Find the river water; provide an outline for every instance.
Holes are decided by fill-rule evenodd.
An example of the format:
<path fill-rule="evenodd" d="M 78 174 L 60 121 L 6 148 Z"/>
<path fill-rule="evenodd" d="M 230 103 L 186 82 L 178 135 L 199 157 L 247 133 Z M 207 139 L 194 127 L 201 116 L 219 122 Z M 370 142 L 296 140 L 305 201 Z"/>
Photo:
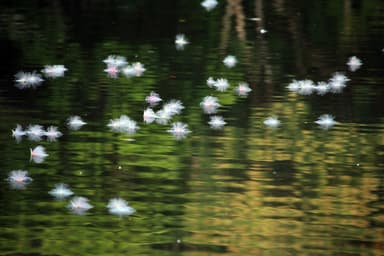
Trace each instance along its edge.
<path fill-rule="evenodd" d="M 20 0 L 0 2 L 0 55 L 4 61 L 0 68 L 0 255 L 181 255 L 192 256 L 215 255 L 384 255 L 384 242 L 384 2 L 379 0 L 290 1 L 280 0 L 220 0 L 217 7 L 208 12 L 196 1 L 122 1 L 57 1 Z M 165 102 L 174 99 L 180 100 L 186 108 L 171 120 L 186 123 L 191 131 L 183 140 L 177 140 L 168 132 L 170 125 L 143 123 L 143 110 L 148 106 L 144 99 L 152 91 L 157 92 Z M 336 71 L 350 78 L 342 92 L 304 95 L 287 90 L 287 86 L 294 80 L 328 81 Z M 15 86 L 14 75 L 20 71 L 30 72 L 54 64 L 63 64 L 68 70 L 63 78 L 46 79 L 40 86 L 21 90 Z M 141 62 L 146 70 L 141 77 L 109 77 L 103 70 L 107 67 L 103 61 L 110 55 L 122 55 L 129 63 Z M 29 125 L 56 126 L 64 134 L 56 141 L 31 141 L 25 136 L 17 143 L 11 132 L 18 123 L 25 129 Z M 56 201 L 48 192 L 58 183 L 67 183 L 76 196 L 85 196 L 94 207 L 81 216 L 68 210 L 69 199 Z M 208 95 L 217 97 L 221 105 L 217 113 L 227 122 L 222 130 L 213 130 L 208 126 L 209 117 L 200 107 L 201 100 Z M 140 129 L 132 135 L 111 131 L 107 123 L 124 114 L 137 121 Z M 136 210 L 134 214 L 120 217 L 110 214 L 106 207 L 109 200 L 118 197 L 125 199 Z M 15 189 L 8 180 L 10 171 L 25 169 L 33 180 L 22 189 Z M 207 87 L 208 77 L 229 79 L 230 88 L 223 93 Z M 30 160 L 30 148 L 43 145 L 49 155 L 40 165 Z M 322 129 L 315 121 L 323 114 L 331 114 L 338 123 L 329 129 Z M 87 124 L 78 130 L 70 130 L 66 124 L 68 117 L 79 115 Z M 239 82 L 247 82 L 252 90 L 247 97 L 238 97 L 233 91 Z M 352 73 L 346 64 L 350 56 L 357 56 L 364 64 Z M 174 46 L 176 34 L 185 34 L 189 42 L 181 51 Z M 222 60 L 228 55 L 235 55 L 239 63 L 233 68 L 226 67 Z M 266 127 L 264 120 L 275 115 L 281 122 L 277 128 Z"/>

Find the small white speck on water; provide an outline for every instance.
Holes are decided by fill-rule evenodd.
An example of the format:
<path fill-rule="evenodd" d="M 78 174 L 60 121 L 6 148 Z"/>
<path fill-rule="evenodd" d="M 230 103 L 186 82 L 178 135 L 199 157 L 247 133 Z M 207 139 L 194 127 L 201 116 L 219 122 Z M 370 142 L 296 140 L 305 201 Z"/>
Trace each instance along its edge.
<path fill-rule="evenodd" d="M 82 175 L 83 174 L 82 171 L 79 171 L 79 175 Z"/>
<path fill-rule="evenodd" d="M 122 168 L 122 166 L 118 166 L 118 170 L 121 170 Z"/>
<path fill-rule="evenodd" d="M 181 240 L 179 239 L 178 238 L 176 242 L 179 244 L 181 243 Z"/>
<path fill-rule="evenodd" d="M 357 163 L 356 166 L 360 166 L 360 163 Z"/>

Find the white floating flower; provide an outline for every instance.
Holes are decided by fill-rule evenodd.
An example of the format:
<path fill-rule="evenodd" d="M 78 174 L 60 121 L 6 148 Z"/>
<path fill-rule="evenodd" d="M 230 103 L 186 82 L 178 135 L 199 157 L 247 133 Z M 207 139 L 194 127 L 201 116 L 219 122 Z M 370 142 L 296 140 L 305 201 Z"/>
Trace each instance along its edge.
<path fill-rule="evenodd" d="M 223 61 L 224 65 L 228 67 L 228 68 L 232 68 L 233 67 L 237 64 L 237 60 L 235 56 L 231 55 L 228 55 Z"/>
<path fill-rule="evenodd" d="M 17 124 L 15 129 L 13 130 L 12 131 L 12 137 L 14 137 L 18 143 L 21 140 L 22 136 L 26 135 L 28 133 L 22 129 L 21 125 Z"/>
<path fill-rule="evenodd" d="M 324 95 L 330 91 L 330 85 L 328 83 L 324 82 L 318 82 L 316 86 L 315 85 L 315 89 L 318 95 Z"/>
<path fill-rule="evenodd" d="M 84 215 L 89 209 L 93 208 L 93 206 L 87 202 L 89 201 L 87 198 L 83 197 L 75 197 L 69 202 L 68 207 L 71 211 L 79 215 Z"/>
<path fill-rule="evenodd" d="M 177 34 L 176 37 L 175 41 L 176 47 L 179 50 L 185 49 L 184 48 L 188 43 L 189 45 L 189 41 L 187 39 L 184 34 Z"/>
<path fill-rule="evenodd" d="M 46 135 L 45 134 L 45 132 L 42 126 L 40 125 L 29 125 L 27 130 L 26 131 L 28 138 L 33 141 L 40 141 L 42 136 Z"/>
<path fill-rule="evenodd" d="M 68 127 L 73 130 L 79 130 L 82 126 L 86 124 L 86 122 L 85 122 L 80 118 L 82 117 L 76 116 L 72 116 L 68 118 L 67 123 Z"/>
<path fill-rule="evenodd" d="M 152 123 L 157 117 L 156 113 L 150 108 L 146 108 L 148 109 L 144 110 L 143 117 L 145 123 Z"/>
<path fill-rule="evenodd" d="M 353 57 L 350 57 L 347 63 L 347 64 L 349 67 L 350 71 L 354 72 L 355 71 L 360 68 L 361 65 L 363 64 L 361 60 L 355 56 L 351 56 Z"/>
<path fill-rule="evenodd" d="M 188 129 L 188 125 L 184 123 L 180 122 L 175 122 L 174 124 L 173 122 L 171 129 L 168 130 L 169 134 L 170 133 L 178 140 L 184 139 L 191 131 Z"/>
<path fill-rule="evenodd" d="M 207 80 L 207 86 L 211 88 L 215 85 L 216 81 L 211 77 L 210 76 Z"/>
<path fill-rule="evenodd" d="M 217 108 L 221 106 L 220 105 L 217 98 L 212 96 L 206 96 L 200 104 L 200 105 L 203 109 L 205 114 L 213 114 L 217 112 Z"/>
<path fill-rule="evenodd" d="M 205 1 L 201 2 L 201 6 L 205 8 L 208 11 L 210 11 L 216 7 L 218 3 L 216 0 L 203 0 Z"/>
<path fill-rule="evenodd" d="M 111 198 L 107 206 L 107 207 L 110 213 L 116 215 L 121 216 L 119 217 L 130 215 L 134 213 L 135 211 L 135 209 L 129 206 L 127 202 L 123 199 L 119 198 L 113 198 L 112 200 Z"/>
<path fill-rule="evenodd" d="M 132 65 L 133 70 L 134 68 L 135 74 L 138 77 L 142 75 L 146 70 L 147 69 L 145 69 L 143 64 L 139 62 L 134 63 Z"/>
<path fill-rule="evenodd" d="M 298 94 L 303 95 L 310 95 L 314 92 L 315 88 L 314 82 L 312 80 L 306 79 L 307 80 L 303 80 L 299 81 L 300 86 L 298 91 L 297 92 Z"/>
<path fill-rule="evenodd" d="M 213 85 L 216 89 L 218 91 L 222 92 L 226 91 L 229 86 L 228 80 L 223 78 L 218 78 L 220 79 L 217 79 L 215 84 Z"/>
<path fill-rule="evenodd" d="M 119 118 L 110 120 L 109 124 L 107 126 L 111 128 L 113 131 L 120 132 L 124 132 L 128 134 L 134 134 L 139 128 L 137 125 L 136 121 L 135 121 L 124 115 L 123 115 Z"/>
<path fill-rule="evenodd" d="M 165 104 L 164 103 L 163 109 L 165 112 L 171 116 L 178 114 L 180 114 L 184 107 L 181 101 L 177 100 L 170 100 L 170 101 Z"/>
<path fill-rule="evenodd" d="M 20 89 L 31 88 L 35 88 L 41 84 L 44 80 L 42 79 L 40 74 L 37 74 L 35 71 L 31 73 L 25 72 L 20 72 L 15 75 L 15 82 L 17 83 L 14 85 Z"/>
<path fill-rule="evenodd" d="M 268 32 L 267 30 L 262 28 L 262 30 L 261 28 L 259 32 L 262 34 L 264 34 Z"/>
<path fill-rule="evenodd" d="M 119 70 L 118 66 L 110 64 L 109 63 L 106 69 L 104 69 L 104 73 L 105 71 L 111 79 L 112 78 L 116 79 L 118 76 Z"/>
<path fill-rule="evenodd" d="M 268 118 L 264 120 L 264 124 L 269 127 L 274 128 L 278 127 L 280 124 L 280 122 L 278 118 L 276 117 L 268 117 Z"/>
<path fill-rule="evenodd" d="M 152 91 L 149 95 L 150 96 L 147 96 L 145 100 L 146 100 L 146 102 L 152 106 L 154 106 L 158 104 L 158 103 L 162 101 L 162 100 L 159 95 L 159 94 L 156 93 Z"/>
<path fill-rule="evenodd" d="M 26 185 L 28 185 L 32 180 L 33 179 L 28 176 L 28 171 L 20 170 L 14 170 L 9 173 L 9 175 L 7 179 L 9 182 L 11 186 L 11 188 L 16 189 L 24 189 Z"/>
<path fill-rule="evenodd" d="M 67 184 L 61 183 L 60 184 L 56 184 L 54 188 L 48 192 L 51 195 L 57 199 L 61 200 L 74 194 L 69 188 Z"/>
<path fill-rule="evenodd" d="M 109 55 L 103 62 L 107 64 L 109 66 L 114 66 L 118 68 L 121 67 L 126 66 L 128 63 L 125 57 L 117 55 Z"/>
<path fill-rule="evenodd" d="M 30 149 L 30 153 L 31 159 L 32 160 L 36 163 L 42 163 L 44 160 L 48 155 L 46 152 L 44 147 L 40 145 L 38 146 L 37 146 L 33 149 L 34 150 Z"/>
<path fill-rule="evenodd" d="M 48 141 L 56 141 L 57 139 L 58 138 L 62 136 L 62 134 L 59 130 L 58 132 L 58 128 L 54 126 L 49 126 L 51 127 L 48 127 L 46 132 L 44 133 L 47 138 Z"/>
<path fill-rule="evenodd" d="M 235 89 L 236 94 L 239 96 L 243 96 L 243 97 L 248 95 L 252 90 L 247 83 L 239 83 L 239 84 Z"/>
<path fill-rule="evenodd" d="M 156 123 L 163 125 L 169 124 L 167 123 L 171 120 L 172 116 L 171 114 L 166 111 L 165 111 L 162 109 L 156 112 Z"/>
<path fill-rule="evenodd" d="M 334 73 L 329 82 L 331 92 L 336 93 L 340 93 L 346 86 L 346 82 L 350 80 L 344 74 L 337 72 L 335 73 Z"/>
<path fill-rule="evenodd" d="M 214 129 L 219 130 L 217 129 L 222 129 L 222 128 L 226 123 L 223 118 L 222 116 L 211 116 L 210 119 L 210 121 L 208 122 L 211 128 Z"/>
<path fill-rule="evenodd" d="M 315 123 L 321 126 L 321 128 L 326 129 L 328 129 L 335 125 L 337 122 L 335 121 L 333 116 L 328 114 L 325 114 L 321 115 Z"/>
<path fill-rule="evenodd" d="M 46 77 L 51 78 L 55 78 L 62 77 L 64 76 L 64 72 L 67 71 L 67 68 L 64 67 L 64 65 L 46 65 L 42 71 L 42 72 Z"/>

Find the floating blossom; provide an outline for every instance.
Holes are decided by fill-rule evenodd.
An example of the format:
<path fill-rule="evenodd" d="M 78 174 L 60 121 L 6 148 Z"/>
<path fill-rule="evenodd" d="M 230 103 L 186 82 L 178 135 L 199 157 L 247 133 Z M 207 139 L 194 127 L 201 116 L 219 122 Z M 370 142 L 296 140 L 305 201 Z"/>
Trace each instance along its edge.
<path fill-rule="evenodd" d="M 142 75 L 146 70 L 143 64 L 139 62 L 137 62 L 130 65 L 126 66 L 122 71 L 125 76 L 127 77 L 131 77 L 135 76 L 138 77 Z"/>
<path fill-rule="evenodd" d="M 60 184 L 56 184 L 54 188 L 48 192 L 51 195 L 57 199 L 61 200 L 74 194 L 69 188 L 67 184 L 61 183 Z"/>
<path fill-rule="evenodd" d="M 80 215 L 84 215 L 89 209 L 93 208 L 93 206 L 87 202 L 89 201 L 87 198 L 83 197 L 75 197 L 69 202 L 68 207 L 69 209 L 76 214 Z"/>
<path fill-rule="evenodd" d="M 333 116 L 328 114 L 325 114 L 321 115 L 315 123 L 321 126 L 321 128 L 325 129 L 326 130 L 330 128 L 336 124 L 337 122 L 335 121 Z"/>
<path fill-rule="evenodd" d="M 46 132 L 44 133 L 47 138 L 47 140 L 53 142 L 51 141 L 56 141 L 57 139 L 58 138 L 62 136 L 62 134 L 59 130 L 58 132 L 58 128 L 54 126 L 49 126 L 51 127 L 48 127 Z"/>
<path fill-rule="evenodd" d="M 229 86 L 228 80 L 223 78 L 218 78 L 220 79 L 217 79 L 215 84 L 213 85 L 216 89 L 218 91 L 222 92 L 226 91 Z"/>
<path fill-rule="evenodd" d="M 17 83 L 14 85 L 20 89 L 31 88 L 35 88 L 41 84 L 44 80 L 42 79 L 40 74 L 37 74 L 35 71 L 31 73 L 25 72 L 20 72 L 15 75 L 15 82 Z"/>
<path fill-rule="evenodd" d="M 116 79 L 118 76 L 119 70 L 118 66 L 110 64 L 109 63 L 106 69 L 104 69 L 104 73 L 105 71 L 111 79 L 112 78 Z"/>
<path fill-rule="evenodd" d="M 205 1 L 201 2 L 201 6 L 205 8 L 208 11 L 210 11 L 216 7 L 218 3 L 216 0 L 203 0 Z"/>
<path fill-rule="evenodd" d="M 330 85 L 328 83 L 324 82 L 318 82 L 316 86 L 315 85 L 315 89 L 317 93 L 317 94 L 322 96 L 326 94 L 330 89 Z"/>
<path fill-rule="evenodd" d="M 120 217 L 130 215 L 134 213 L 135 211 L 135 209 L 129 206 L 127 202 L 123 199 L 119 198 L 113 198 L 112 200 L 111 198 L 107 206 L 108 209 L 111 214 L 117 215 Z"/>
<path fill-rule="evenodd" d="M 158 103 L 162 101 L 162 100 L 159 95 L 159 94 L 156 93 L 152 91 L 149 96 L 148 96 L 145 98 L 146 102 L 152 106 L 154 106 L 158 104 Z"/>
<path fill-rule="evenodd" d="M 119 118 L 110 120 L 109 124 L 107 126 L 111 128 L 113 131 L 120 132 L 124 132 L 128 134 L 134 134 L 139 128 L 137 125 L 136 121 L 135 121 L 131 119 L 125 115 L 123 115 Z"/>
<path fill-rule="evenodd" d="M 168 124 L 169 121 L 171 120 L 172 116 L 171 114 L 167 112 L 162 109 L 156 112 L 156 123 L 163 125 Z"/>
<path fill-rule="evenodd" d="M 146 108 L 148 109 L 144 110 L 143 117 L 145 123 L 152 123 L 157 117 L 156 113 L 150 108 Z"/>
<path fill-rule="evenodd" d="M 268 117 L 268 118 L 264 120 L 264 124 L 269 127 L 274 128 L 278 127 L 280 124 L 280 122 L 277 117 Z"/>
<path fill-rule="evenodd" d="M 233 67 L 237 64 L 237 60 L 235 56 L 231 55 L 228 55 L 223 61 L 224 65 L 228 67 L 228 68 L 232 68 Z"/>
<path fill-rule="evenodd" d="M 361 60 L 355 56 L 351 56 L 353 57 L 350 57 L 347 63 L 347 64 L 349 67 L 350 71 L 354 72 L 355 71 L 360 68 L 361 65 L 363 64 Z"/>
<path fill-rule="evenodd" d="M 217 108 L 221 106 L 220 105 L 217 98 L 212 96 L 206 96 L 200 104 L 200 105 L 203 109 L 205 114 L 213 114 L 217 112 Z"/>
<path fill-rule="evenodd" d="M 31 160 L 35 162 L 36 163 L 42 163 L 44 160 L 48 155 L 46 152 L 44 147 L 40 145 L 38 146 L 37 146 L 32 150 L 31 148 L 30 151 Z"/>
<path fill-rule="evenodd" d="M 331 92 L 336 93 L 340 93 L 346 86 L 346 82 L 350 80 L 344 74 L 337 72 L 335 73 L 334 73 L 329 82 Z"/>
<path fill-rule="evenodd" d="M 21 125 L 17 124 L 15 129 L 13 130 L 12 131 L 12 137 L 14 137 L 18 143 L 19 141 L 20 143 L 22 136 L 23 136 L 27 134 L 27 132 L 22 129 Z"/>
<path fill-rule="evenodd" d="M 188 43 L 189 45 L 189 41 L 186 38 L 184 34 L 177 34 L 176 37 L 175 41 L 176 47 L 179 50 L 185 49 L 184 48 Z"/>
<path fill-rule="evenodd" d="M 67 68 L 64 67 L 64 65 L 46 65 L 42 71 L 41 71 L 46 77 L 51 78 L 55 78 L 62 77 L 64 76 L 64 72 L 67 71 Z"/>
<path fill-rule="evenodd" d="M 117 55 L 109 55 L 103 62 L 107 64 L 107 66 L 114 66 L 118 68 L 121 67 L 126 66 L 128 63 L 125 57 Z"/>
<path fill-rule="evenodd" d="M 165 112 L 171 116 L 178 114 L 180 114 L 184 107 L 181 101 L 177 100 L 172 100 L 163 105 L 163 109 Z"/>
<path fill-rule="evenodd" d="M 26 132 L 29 139 L 33 141 L 40 141 L 42 136 L 46 135 L 45 134 L 45 132 L 42 126 L 40 125 L 29 125 L 29 126 Z"/>
<path fill-rule="evenodd" d="M 16 189 L 24 189 L 26 185 L 28 185 L 32 180 L 33 179 L 28 176 L 28 171 L 20 170 L 14 170 L 9 173 L 9 175 L 7 179 L 9 182 L 11 186 L 11 188 Z"/>
<path fill-rule="evenodd" d="M 239 96 L 247 96 L 249 92 L 253 91 L 252 90 L 248 85 L 247 83 L 239 83 L 239 84 L 235 89 L 236 94 Z"/>
<path fill-rule="evenodd" d="M 207 86 L 211 88 L 215 85 L 216 81 L 211 77 L 210 76 L 207 80 Z"/>
<path fill-rule="evenodd" d="M 85 122 L 80 118 L 82 117 L 76 116 L 72 116 L 68 118 L 67 123 L 68 127 L 73 130 L 79 130 L 82 126 L 86 124 L 86 122 Z"/>
<path fill-rule="evenodd" d="M 311 80 L 307 79 L 305 80 L 299 81 L 300 85 L 299 89 L 297 93 L 301 95 L 310 95 L 314 92 L 315 88 L 314 82 Z"/>
<path fill-rule="evenodd" d="M 208 123 L 212 129 L 217 129 L 215 130 L 221 129 L 222 129 L 222 128 L 226 123 L 223 118 L 224 117 L 218 116 L 212 116 L 211 115 L 210 120 Z"/>
<path fill-rule="evenodd" d="M 188 125 L 181 122 L 175 122 L 174 124 L 173 122 L 171 129 L 168 130 L 168 132 L 172 134 L 176 139 L 176 140 L 180 140 L 185 138 L 191 131 L 188 129 Z"/>
<path fill-rule="evenodd" d="M 294 80 L 289 84 L 288 83 L 287 89 L 292 92 L 296 92 L 297 93 L 299 91 L 300 87 L 300 81 Z"/>

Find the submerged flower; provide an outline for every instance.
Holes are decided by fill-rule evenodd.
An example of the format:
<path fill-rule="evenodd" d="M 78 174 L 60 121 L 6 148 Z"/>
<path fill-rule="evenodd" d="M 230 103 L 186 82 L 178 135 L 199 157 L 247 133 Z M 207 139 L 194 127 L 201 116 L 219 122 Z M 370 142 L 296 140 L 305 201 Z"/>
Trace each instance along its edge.
<path fill-rule="evenodd" d="M 278 127 L 280 124 L 280 122 L 277 117 L 268 117 L 268 118 L 264 120 L 264 124 L 269 127 L 274 128 Z"/>
<path fill-rule="evenodd" d="M 315 123 L 321 126 L 321 128 L 325 129 L 326 130 L 330 128 L 336 124 L 337 122 L 335 121 L 333 116 L 328 114 L 325 114 L 321 115 Z"/>
<path fill-rule="evenodd" d="M 41 71 L 46 77 L 51 78 L 63 77 L 64 76 L 64 72 L 67 71 L 67 68 L 64 67 L 64 65 L 46 65 L 42 71 Z"/>
<path fill-rule="evenodd" d="M 216 0 L 203 0 L 205 1 L 201 2 L 201 6 L 205 8 L 208 11 L 210 11 L 216 7 L 218 3 Z"/>
<path fill-rule="evenodd" d="M 189 42 L 186 38 L 184 34 L 177 34 L 176 37 L 175 41 L 176 47 L 179 51 L 180 50 L 184 49 L 185 45 L 189 44 Z"/>
<path fill-rule="evenodd" d="M 200 104 L 204 111 L 204 113 L 208 114 L 212 114 L 217 112 L 217 108 L 221 106 L 220 105 L 217 98 L 212 96 L 206 96 Z"/>
<path fill-rule="evenodd" d="M 72 212 L 73 212 L 80 215 L 84 215 L 89 209 L 93 208 L 93 206 L 87 202 L 89 201 L 87 198 L 83 197 L 75 197 L 69 202 L 68 207 Z"/>
<path fill-rule="evenodd" d="M 13 189 L 24 189 L 26 185 L 30 183 L 32 180 L 33 179 L 28 176 L 28 171 L 20 170 L 15 170 L 10 172 L 8 177 L 7 179 L 10 183 L 10 184 Z"/>
<path fill-rule="evenodd" d="M 217 130 L 222 128 L 226 123 L 223 118 L 224 117 L 218 116 L 211 116 L 210 119 L 209 124 L 212 129 L 216 129 Z"/>
<path fill-rule="evenodd" d="M 44 147 L 40 145 L 38 147 L 37 145 L 34 149 L 30 149 L 30 153 L 31 159 L 32 160 L 36 163 L 42 163 L 44 160 L 48 155 L 46 152 Z"/>
<path fill-rule="evenodd" d="M 20 89 L 31 88 L 35 88 L 41 84 L 44 80 L 42 79 L 40 74 L 37 74 L 35 71 L 30 73 L 26 72 L 20 72 L 15 75 L 15 82 L 17 83 L 14 85 Z"/>
<path fill-rule="evenodd" d="M 239 83 L 239 84 L 235 89 L 236 94 L 239 96 L 247 96 L 249 92 L 253 91 L 252 90 L 248 85 L 247 83 Z"/>
<path fill-rule="evenodd" d="M 145 98 L 146 102 L 152 106 L 153 106 L 157 105 L 161 100 L 162 102 L 162 100 L 159 95 L 159 94 L 156 93 L 152 91 L 149 95 Z"/>
<path fill-rule="evenodd" d="M 77 130 L 81 128 L 82 126 L 86 124 L 86 122 L 85 122 L 80 118 L 82 117 L 76 116 L 72 116 L 68 118 L 67 123 L 68 127 L 73 130 Z"/>
<path fill-rule="evenodd" d="M 18 143 L 21 140 L 22 136 L 26 135 L 28 133 L 22 129 L 21 125 L 17 124 L 15 129 L 13 130 L 12 131 L 12 137 L 14 137 Z"/>
<path fill-rule="evenodd" d="M 60 200 L 70 196 L 74 194 L 73 193 L 69 188 L 67 184 L 61 183 L 60 184 L 56 184 L 54 188 L 48 192 L 51 195 L 55 197 L 55 198 Z"/>
<path fill-rule="evenodd" d="M 148 109 L 144 110 L 143 117 L 145 123 L 152 123 L 157 117 L 156 113 L 150 108 L 146 108 Z"/>
<path fill-rule="evenodd" d="M 40 141 L 42 136 L 46 135 L 45 134 L 45 132 L 42 126 L 40 125 L 29 125 L 27 130 L 26 131 L 28 138 L 33 141 Z"/>
<path fill-rule="evenodd" d="M 169 134 L 170 133 L 178 140 L 184 139 L 191 131 L 188 129 L 188 125 L 184 123 L 180 122 L 175 122 L 174 124 L 173 122 L 171 129 L 168 130 Z"/>
<path fill-rule="evenodd" d="M 233 67 L 237 64 L 237 60 L 235 56 L 231 55 L 228 55 L 223 61 L 224 65 L 228 67 L 228 68 L 232 68 Z"/>
<path fill-rule="evenodd" d="M 116 215 L 121 216 L 119 217 L 130 215 L 134 213 L 135 211 L 135 209 L 129 206 L 127 202 L 123 199 L 119 198 L 112 198 L 114 199 L 110 199 L 109 204 L 108 202 L 107 207 L 110 213 Z"/>
<path fill-rule="evenodd" d="M 351 56 L 353 57 L 350 57 L 347 63 L 347 64 L 349 67 L 350 71 L 354 72 L 355 71 L 360 68 L 361 64 L 362 66 L 362 61 L 358 58 L 355 56 Z"/>
<path fill-rule="evenodd" d="M 46 133 L 45 131 L 45 136 L 46 136 L 48 141 L 56 141 L 58 137 L 61 137 L 62 135 L 62 134 L 59 130 L 58 132 L 58 128 L 54 126 L 50 126 L 49 128 L 48 126 Z"/>
<path fill-rule="evenodd" d="M 229 86 L 228 80 L 223 78 L 218 78 L 220 79 L 217 79 L 215 84 L 213 85 L 216 89 L 218 91 L 222 92 L 226 91 Z"/>

